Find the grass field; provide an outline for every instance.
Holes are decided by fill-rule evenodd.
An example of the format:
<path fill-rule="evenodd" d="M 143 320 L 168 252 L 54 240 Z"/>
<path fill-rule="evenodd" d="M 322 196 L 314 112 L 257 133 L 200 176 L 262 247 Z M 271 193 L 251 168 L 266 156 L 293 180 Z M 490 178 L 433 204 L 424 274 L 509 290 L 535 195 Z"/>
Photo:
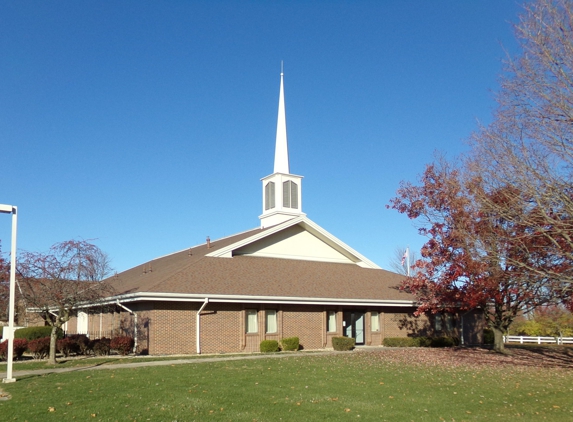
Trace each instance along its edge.
<path fill-rule="evenodd" d="M 351 352 L 325 356 L 299 355 L 276 359 L 263 358 L 255 360 L 198 363 L 131 369 L 109 369 L 20 377 L 16 383 L 0 385 L 4 392 L 12 396 L 11 400 L 0 401 L 0 419 L 24 421 L 78 420 L 111 421 L 299 421 L 351 420 L 422 421 L 526 420 L 573 421 L 573 356 L 570 349 L 523 349 L 515 348 L 512 356 L 503 356 L 481 349 L 393 349 L 371 352 Z"/>

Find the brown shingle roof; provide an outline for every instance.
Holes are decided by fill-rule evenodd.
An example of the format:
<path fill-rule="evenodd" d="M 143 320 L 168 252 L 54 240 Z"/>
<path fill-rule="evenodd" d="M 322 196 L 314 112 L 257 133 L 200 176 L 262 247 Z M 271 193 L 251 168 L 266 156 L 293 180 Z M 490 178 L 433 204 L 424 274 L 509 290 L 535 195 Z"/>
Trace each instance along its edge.
<path fill-rule="evenodd" d="M 143 265 L 124 272 L 111 279 L 118 294 L 139 293 L 143 292 L 160 293 L 214 295 L 235 295 L 304 298 L 385 300 L 415 300 L 412 296 L 400 291 L 396 288 L 404 276 L 384 270 L 364 268 L 351 264 L 246 256 L 236 256 L 232 258 L 206 257 L 206 254 L 261 232 L 261 228 L 212 242 L 209 250 L 205 244 L 157 259 Z"/>

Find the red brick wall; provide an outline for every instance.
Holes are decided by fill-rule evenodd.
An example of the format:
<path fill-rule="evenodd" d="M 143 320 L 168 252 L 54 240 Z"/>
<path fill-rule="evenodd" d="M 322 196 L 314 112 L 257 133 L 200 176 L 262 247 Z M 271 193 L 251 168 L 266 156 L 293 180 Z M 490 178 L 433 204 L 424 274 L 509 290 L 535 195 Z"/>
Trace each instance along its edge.
<path fill-rule="evenodd" d="M 195 328 L 195 318 L 197 310 L 201 307 L 201 303 L 185 302 L 156 302 L 150 318 L 150 339 L 149 354 L 196 354 L 195 337 L 196 333 Z"/>
<path fill-rule="evenodd" d="M 332 337 L 342 335 L 343 307 L 288 305 L 272 305 L 209 303 L 201 313 L 201 352 L 205 354 L 222 353 L 258 352 L 261 341 L 267 339 L 278 340 L 288 337 L 299 337 L 301 346 L 308 350 L 332 347 Z M 138 351 L 146 350 L 151 354 L 196 354 L 196 314 L 203 302 L 143 302 L 129 304 L 129 308 L 138 313 Z M 385 337 L 405 337 L 409 335 L 430 335 L 432 327 L 427 316 L 413 317 L 413 308 L 373 308 L 363 310 L 365 314 L 365 345 L 380 346 Z M 101 326 L 104 331 L 133 336 L 135 328 L 133 315 L 116 307 L 114 312 L 103 313 Z M 481 341 L 481 333 L 480 314 L 471 313 L 464 318 L 464 332 L 473 342 Z M 246 334 L 246 309 L 257 309 L 258 333 Z M 266 333 L 265 309 L 277 310 L 277 333 Z M 100 325 L 100 311 L 95 309 L 89 316 L 90 331 L 98 332 Z M 336 312 L 337 330 L 332 333 L 327 332 L 327 313 L 330 309 Z M 373 332 L 371 325 L 371 313 L 374 309 L 379 312 L 380 330 Z M 68 332 L 75 332 L 75 317 L 68 324 Z"/>
<path fill-rule="evenodd" d="M 244 316 L 242 305 L 238 304 L 214 303 L 209 303 L 202 312 L 201 317 L 201 353 L 229 353 L 243 351 L 243 338 L 245 329 L 242 319 Z M 256 341 L 256 351 L 259 350 L 260 341 Z M 261 328 L 261 322 L 259 318 L 259 331 Z M 192 335 L 196 336 L 195 330 Z M 194 349 L 193 353 L 197 352 Z"/>

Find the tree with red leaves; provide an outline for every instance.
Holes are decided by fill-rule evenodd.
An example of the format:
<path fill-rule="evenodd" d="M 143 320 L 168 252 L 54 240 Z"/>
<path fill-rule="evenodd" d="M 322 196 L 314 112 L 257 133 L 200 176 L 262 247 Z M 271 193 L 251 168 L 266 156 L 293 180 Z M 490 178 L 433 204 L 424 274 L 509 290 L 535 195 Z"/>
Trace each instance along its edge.
<path fill-rule="evenodd" d="M 504 205 L 516 215 L 524 215 L 523 222 L 497 214 L 491 208 L 482 206 L 481 197 L 488 197 L 488 201 L 493 203 L 506 202 L 520 197 L 510 186 L 488 193 L 484 191 L 480 179 L 468 178 L 459 170 L 443 161 L 427 166 L 419 187 L 403 182 L 397 193 L 397 197 L 391 200 L 391 207 L 422 223 L 419 232 L 429 238 L 421 251 L 421 258 L 414 263 L 415 275 L 403 281 L 402 288 L 414 294 L 419 300 L 418 313 L 454 312 L 482 308 L 487 322 L 495 334 L 494 350 L 504 352 L 503 335 L 518 313 L 531 311 L 540 306 L 560 301 L 569 284 L 538 271 L 540 267 L 562 265 L 553 260 L 550 251 L 533 247 L 532 243 L 539 242 L 539 237 L 534 236 L 526 223 L 535 211 L 522 208 L 520 200 Z M 524 254 L 522 244 L 530 245 L 530 249 L 536 249 L 536 254 Z M 518 265 L 512 264 L 518 260 L 528 265 Z"/>
<path fill-rule="evenodd" d="M 22 252 L 18 264 L 18 277 L 22 290 L 22 296 L 27 308 L 40 313 L 45 322 L 52 327 L 48 364 L 56 364 L 56 348 L 57 332 L 77 311 L 79 305 L 86 304 L 94 304 L 112 293 L 111 287 L 107 283 L 100 281 L 111 271 L 107 255 L 96 246 L 86 241 L 70 240 L 53 245 L 47 253 Z"/>

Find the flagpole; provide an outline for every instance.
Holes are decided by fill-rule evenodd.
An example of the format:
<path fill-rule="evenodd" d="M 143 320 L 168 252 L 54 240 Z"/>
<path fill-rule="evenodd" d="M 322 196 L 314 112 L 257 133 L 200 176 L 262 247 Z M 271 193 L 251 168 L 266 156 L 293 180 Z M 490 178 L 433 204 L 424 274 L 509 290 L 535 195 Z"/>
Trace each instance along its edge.
<path fill-rule="evenodd" d="M 407 276 L 410 277 L 410 262 L 409 245 L 406 250 L 407 257 Z"/>

